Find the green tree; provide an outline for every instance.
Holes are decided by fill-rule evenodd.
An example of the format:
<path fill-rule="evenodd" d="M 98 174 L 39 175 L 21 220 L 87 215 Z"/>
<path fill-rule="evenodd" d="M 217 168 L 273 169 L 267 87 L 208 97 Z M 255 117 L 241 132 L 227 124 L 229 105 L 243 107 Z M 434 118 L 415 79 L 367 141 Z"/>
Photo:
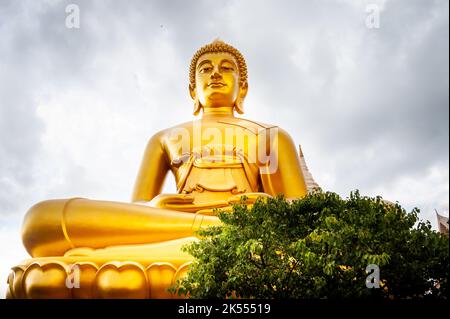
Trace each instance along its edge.
<path fill-rule="evenodd" d="M 432 230 L 430 223 L 418 220 L 418 208 L 408 213 L 398 204 L 391 204 L 379 198 L 361 197 L 359 191 L 354 191 L 347 200 L 332 192 L 316 192 L 301 199 L 290 202 L 281 197 L 265 200 L 260 199 L 250 209 L 243 203 L 234 206 L 232 213 L 218 212 L 223 225 L 200 231 L 201 240 L 183 248 L 196 258 L 187 276 L 176 284 L 180 294 L 188 292 L 191 298 L 225 298 L 229 297 L 258 298 L 447 298 L 448 292 L 449 257 L 449 242 L 448 238 Z M 368 275 L 365 269 L 370 263 L 379 266 L 379 288 L 368 289 L 365 282 Z"/>

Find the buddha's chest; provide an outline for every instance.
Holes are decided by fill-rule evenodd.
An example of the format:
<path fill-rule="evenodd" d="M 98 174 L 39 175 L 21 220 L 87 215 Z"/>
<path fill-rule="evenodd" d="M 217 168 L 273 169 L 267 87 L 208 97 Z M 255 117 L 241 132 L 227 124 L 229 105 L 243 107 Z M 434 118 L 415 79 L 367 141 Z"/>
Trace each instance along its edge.
<path fill-rule="evenodd" d="M 258 159 L 258 154 L 267 147 L 266 139 L 259 132 L 266 132 L 261 129 L 250 128 L 232 123 L 198 121 L 187 127 L 178 127 L 169 131 L 164 140 L 165 150 L 173 169 L 176 169 L 180 162 L 186 162 L 189 157 L 193 155 L 198 163 L 202 162 L 204 166 L 208 163 L 236 162 L 236 158 L 243 158 L 250 163 L 256 163 Z"/>
<path fill-rule="evenodd" d="M 190 152 L 186 152 L 171 158 L 170 163 L 177 182 L 177 189 L 179 193 L 221 193 L 234 195 L 239 194 L 258 191 L 259 185 L 258 180 L 258 169 L 257 165 L 249 160 L 248 154 L 243 149 L 232 144 L 210 144 L 202 147 L 195 147 Z"/>
<path fill-rule="evenodd" d="M 261 185 L 259 171 L 263 159 L 269 145 L 265 133 L 267 128 L 232 119 L 224 120 L 214 122 L 208 121 L 197 121 L 186 127 L 178 127 L 167 134 L 165 141 L 165 149 L 170 167 L 176 179 L 178 193 L 184 193 L 225 192 L 229 194 L 236 194 L 259 191 Z"/>

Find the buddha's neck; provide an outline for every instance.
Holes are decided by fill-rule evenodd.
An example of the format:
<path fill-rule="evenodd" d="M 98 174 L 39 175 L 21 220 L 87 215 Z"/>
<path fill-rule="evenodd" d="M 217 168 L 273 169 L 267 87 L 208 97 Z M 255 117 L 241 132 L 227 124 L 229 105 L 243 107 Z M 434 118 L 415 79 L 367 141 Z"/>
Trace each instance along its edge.
<path fill-rule="evenodd" d="M 234 117 L 234 107 L 230 107 L 225 106 L 221 107 L 206 107 L 208 108 L 203 107 L 203 111 L 202 118 L 221 117 Z"/>

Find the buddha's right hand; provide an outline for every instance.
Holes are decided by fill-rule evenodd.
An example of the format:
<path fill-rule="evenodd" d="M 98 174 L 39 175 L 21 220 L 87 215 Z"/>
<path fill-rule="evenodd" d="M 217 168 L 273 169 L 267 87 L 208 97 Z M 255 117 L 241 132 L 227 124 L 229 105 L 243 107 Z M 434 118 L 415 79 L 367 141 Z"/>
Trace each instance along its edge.
<path fill-rule="evenodd" d="M 255 203 L 258 198 L 272 198 L 272 196 L 268 194 L 260 192 L 254 192 L 252 193 L 247 193 L 236 195 L 229 197 L 227 201 L 228 201 L 229 205 L 240 204 L 241 204 L 244 197 L 246 198 L 245 203 L 245 204 L 250 205 L 254 203 Z"/>
<path fill-rule="evenodd" d="M 160 194 L 155 197 L 149 202 L 149 206 L 158 207 L 162 208 L 163 207 L 167 204 L 177 204 L 181 205 L 186 204 L 192 204 L 194 201 L 194 196 L 191 194 Z"/>

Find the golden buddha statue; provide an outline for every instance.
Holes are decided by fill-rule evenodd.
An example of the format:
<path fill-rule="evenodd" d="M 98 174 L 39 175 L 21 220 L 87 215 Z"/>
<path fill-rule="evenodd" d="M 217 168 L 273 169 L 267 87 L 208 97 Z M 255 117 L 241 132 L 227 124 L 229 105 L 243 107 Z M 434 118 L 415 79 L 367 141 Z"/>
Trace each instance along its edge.
<path fill-rule="evenodd" d="M 178 125 L 155 134 L 148 143 L 137 179 L 131 203 L 91 200 L 80 198 L 50 200 L 41 202 L 32 207 L 25 216 L 22 233 L 24 246 L 32 257 L 13 268 L 8 280 L 7 298 L 174 298 L 167 289 L 188 270 L 192 257 L 180 250 L 182 245 L 197 240 L 195 231 L 204 226 L 220 225 L 220 221 L 212 211 L 216 208 L 228 210 L 245 195 L 249 206 L 260 196 L 274 196 L 282 192 L 287 199 L 303 197 L 307 191 L 296 148 L 289 135 L 280 128 L 236 117 L 233 113 L 243 114 L 243 104 L 248 88 L 246 63 L 240 52 L 224 42 L 217 40 L 197 50 L 191 62 L 189 92 L 194 101 L 194 115 L 202 114 L 200 119 Z M 175 175 L 177 194 L 160 194 L 164 180 L 169 170 Z"/>

